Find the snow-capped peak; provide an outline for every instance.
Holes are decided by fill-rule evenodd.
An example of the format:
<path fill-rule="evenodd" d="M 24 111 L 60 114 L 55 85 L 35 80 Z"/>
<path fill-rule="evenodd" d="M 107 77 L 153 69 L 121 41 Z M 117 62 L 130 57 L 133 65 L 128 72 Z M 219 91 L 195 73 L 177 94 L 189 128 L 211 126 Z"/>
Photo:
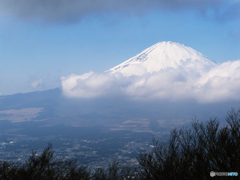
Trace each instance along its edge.
<path fill-rule="evenodd" d="M 193 49 L 182 44 L 176 42 L 168 41 L 162 41 L 164 42 L 159 42 L 148 48 L 143 51 L 135 56 L 124 62 L 112 68 L 105 72 L 112 74 L 119 72 L 125 76 L 138 75 L 142 75 L 146 73 L 152 73 L 157 72 L 163 69 L 170 68 L 178 69 L 179 68 L 183 68 L 188 71 L 191 70 L 195 70 L 199 72 L 207 71 L 216 65 L 215 63 L 200 53 Z"/>

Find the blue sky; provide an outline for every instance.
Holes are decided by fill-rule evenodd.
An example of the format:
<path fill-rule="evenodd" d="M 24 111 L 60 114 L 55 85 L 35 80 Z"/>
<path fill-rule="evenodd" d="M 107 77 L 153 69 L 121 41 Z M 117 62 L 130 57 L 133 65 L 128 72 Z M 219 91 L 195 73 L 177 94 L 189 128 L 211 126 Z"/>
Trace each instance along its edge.
<path fill-rule="evenodd" d="M 119 4 L 112 4 L 107 0 L 97 1 L 103 3 L 94 5 L 84 3 L 85 1 L 75 1 L 68 6 L 61 1 L 57 5 L 55 0 L 48 1 L 44 4 L 37 4 L 42 2 L 37 0 L 35 4 L 28 0 L 24 0 L 20 1 L 10 0 L 9 4 L 2 0 L 0 0 L 0 93 L 3 95 L 49 89 L 61 86 L 61 76 L 68 76 L 72 73 L 77 74 L 82 74 L 91 71 L 100 73 L 113 67 L 128 59 L 152 45 L 160 41 L 176 41 L 197 50 L 208 57 L 220 63 L 230 60 L 236 60 L 240 59 L 240 1 L 213 0 L 211 4 L 205 0 L 195 1 L 195 4 L 188 0 L 181 1 L 177 0 L 171 0 L 167 2 L 160 0 L 148 5 L 144 5 L 144 0 L 138 1 L 132 0 L 133 4 L 122 1 L 121 7 Z M 139 5 L 134 4 L 140 2 Z"/>

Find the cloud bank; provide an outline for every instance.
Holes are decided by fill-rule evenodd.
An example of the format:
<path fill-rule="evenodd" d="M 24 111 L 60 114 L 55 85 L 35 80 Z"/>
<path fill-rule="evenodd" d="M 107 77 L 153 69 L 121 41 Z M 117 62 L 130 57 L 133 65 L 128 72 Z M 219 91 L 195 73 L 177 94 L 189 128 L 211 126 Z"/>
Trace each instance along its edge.
<path fill-rule="evenodd" d="M 167 69 L 151 74 L 150 73 L 139 76 L 135 76 L 125 77 L 120 74 L 112 74 L 102 73 L 100 74 L 91 72 L 80 75 L 71 74 L 70 76 L 61 78 L 62 82 L 62 91 L 65 96 L 75 98 L 87 98 L 110 97 L 114 96 L 117 97 L 121 97 L 132 99 L 144 99 L 142 100 L 161 99 L 174 101 L 189 100 L 195 100 L 200 103 L 213 103 L 240 100 L 240 60 L 235 61 L 231 61 L 220 64 L 205 73 L 200 73 L 192 71 L 188 72 L 183 69 Z"/>
<path fill-rule="evenodd" d="M 127 15 L 140 15 L 146 13 L 150 11 L 163 11 L 167 10 L 171 11 L 182 10 L 191 10 L 199 12 L 204 15 L 208 11 L 212 12 L 220 19 L 230 19 L 235 18 L 240 16 L 239 12 L 240 2 L 235 0 L 166 0 L 124 0 L 80 0 L 70 0 L 72 1 L 63 0 L 0 0 L 0 10 L 1 14 L 8 14 L 16 16 L 24 19 L 39 18 L 46 22 L 58 22 L 71 23 L 78 22 L 82 18 L 86 16 L 94 14 L 113 13 L 119 13 Z"/>

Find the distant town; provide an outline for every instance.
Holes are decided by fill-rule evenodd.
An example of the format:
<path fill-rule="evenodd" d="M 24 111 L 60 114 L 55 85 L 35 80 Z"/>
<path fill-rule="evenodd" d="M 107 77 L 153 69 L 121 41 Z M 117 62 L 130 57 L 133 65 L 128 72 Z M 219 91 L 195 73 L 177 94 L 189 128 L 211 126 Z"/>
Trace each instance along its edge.
<path fill-rule="evenodd" d="M 110 162 L 115 159 L 123 165 L 129 165 L 133 166 L 138 164 L 136 157 L 142 152 L 147 151 L 153 148 L 152 139 L 154 137 L 159 140 L 164 141 L 168 139 L 170 133 L 170 129 L 166 129 L 158 132 L 150 132 L 146 128 L 137 128 L 139 132 L 135 132 L 127 130 L 102 130 L 107 132 L 104 132 L 98 137 L 86 138 L 74 137 L 70 132 L 68 137 L 61 133 L 61 129 L 60 128 L 57 135 L 51 135 L 32 137 L 29 135 L 18 133 L 18 129 L 14 129 L 7 131 L 3 131 L 0 135 L 1 139 L 0 146 L 0 161 L 6 161 L 23 162 L 27 160 L 32 151 L 32 150 L 36 151 L 38 156 L 49 143 L 52 143 L 53 148 L 56 159 L 76 159 L 82 165 L 87 165 L 91 169 L 102 167 L 103 168 L 107 168 Z M 97 129 L 93 129 L 88 133 L 92 133 Z M 68 127 L 74 129 L 74 127 Z"/>

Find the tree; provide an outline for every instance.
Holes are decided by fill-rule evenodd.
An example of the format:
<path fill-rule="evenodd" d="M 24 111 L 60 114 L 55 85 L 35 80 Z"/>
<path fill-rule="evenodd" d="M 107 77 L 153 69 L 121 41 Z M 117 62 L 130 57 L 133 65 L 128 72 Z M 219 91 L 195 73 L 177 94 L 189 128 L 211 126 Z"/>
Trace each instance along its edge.
<path fill-rule="evenodd" d="M 139 175 L 141 179 L 155 179 L 159 180 L 164 179 L 210 179 L 210 171 L 221 172 L 240 172 L 240 133 L 239 135 L 240 127 L 240 109 L 236 112 L 233 108 L 227 113 L 226 119 L 228 126 L 219 127 L 220 123 L 217 119 L 211 119 L 205 123 L 197 121 L 196 118 L 192 123 L 192 127 L 187 129 L 185 128 L 179 130 L 175 129 L 171 132 L 169 141 L 166 143 L 161 143 L 157 140 L 153 139 L 154 148 L 149 152 L 140 154 L 138 158 L 140 166 Z M 223 179 L 226 177 L 220 177 Z"/>
<path fill-rule="evenodd" d="M 138 179 L 137 170 L 135 167 L 128 166 L 124 167 L 125 166 L 120 166 L 119 162 L 115 159 L 109 165 L 108 169 L 106 170 L 101 169 L 103 168 L 99 168 L 93 173 L 92 178 L 94 180 L 125 180 Z"/>
<path fill-rule="evenodd" d="M 129 179 L 150 180 L 156 180 L 167 179 L 176 180 L 180 179 L 183 180 L 198 179 L 200 180 L 211 179 L 210 174 L 211 171 L 218 172 L 240 172 L 240 108 L 237 112 L 232 108 L 225 117 L 228 125 L 220 127 L 219 121 L 215 118 L 204 123 L 197 120 L 193 120 L 191 128 L 172 129 L 169 140 L 166 144 L 153 138 L 154 148 L 148 152 L 140 153 L 138 157 L 139 167 L 121 166 L 115 158 L 106 170 L 99 168 L 91 174 L 88 170 L 86 166 L 79 166 L 77 160 L 58 160 L 54 158 L 54 152 L 50 143 L 40 156 L 36 156 L 36 151 L 33 152 L 25 163 L 21 164 L 6 161 L 0 163 L 0 180 L 91 180 L 125 180 Z M 220 177 L 217 179 L 232 179 L 229 177 Z"/>
<path fill-rule="evenodd" d="M 36 156 L 36 151 L 33 151 L 28 160 L 23 164 L 10 163 L 5 161 L 0 163 L 0 179 L 7 180 L 82 180 L 86 180 L 90 179 L 90 173 L 86 169 L 86 167 L 82 166 L 78 167 L 77 161 L 69 160 L 58 160 L 54 159 L 54 152 L 50 143 L 47 148 L 43 152 L 40 156 Z"/>

